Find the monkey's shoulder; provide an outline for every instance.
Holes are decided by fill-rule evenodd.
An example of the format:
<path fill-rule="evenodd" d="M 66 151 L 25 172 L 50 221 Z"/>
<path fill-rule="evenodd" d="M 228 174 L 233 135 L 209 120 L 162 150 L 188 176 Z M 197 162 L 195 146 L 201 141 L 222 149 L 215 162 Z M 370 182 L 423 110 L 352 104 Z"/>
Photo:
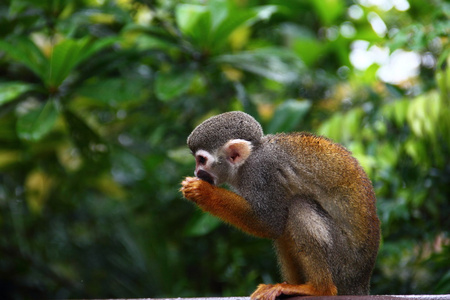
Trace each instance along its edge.
<path fill-rule="evenodd" d="M 305 132 L 300 132 L 296 133 L 284 133 L 272 135 L 268 135 L 264 137 L 263 148 L 269 148 L 269 151 L 261 151 L 264 153 L 270 153 L 271 159 L 277 162 L 282 162 L 283 166 L 289 165 L 290 169 L 295 170 L 295 174 L 302 174 L 301 178 L 305 178 L 311 175 L 311 180 L 318 179 L 328 187 L 347 186 L 353 185 L 356 182 L 365 181 L 367 177 L 364 171 L 358 162 L 345 147 L 326 138 Z"/>
<path fill-rule="evenodd" d="M 266 145 L 274 145 L 286 151 L 292 152 L 304 155 L 309 153 L 317 155 L 324 154 L 340 154 L 345 156 L 349 156 L 352 154 L 345 147 L 325 137 L 316 135 L 308 132 L 294 132 L 292 133 L 280 133 L 272 135 L 267 135 L 262 139 Z"/>

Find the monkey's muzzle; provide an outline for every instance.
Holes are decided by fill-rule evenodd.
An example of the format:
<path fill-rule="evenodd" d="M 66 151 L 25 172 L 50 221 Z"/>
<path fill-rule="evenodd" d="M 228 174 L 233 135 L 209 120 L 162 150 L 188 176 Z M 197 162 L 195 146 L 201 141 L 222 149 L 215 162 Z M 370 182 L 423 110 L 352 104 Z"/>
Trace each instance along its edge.
<path fill-rule="evenodd" d="M 203 170 L 199 170 L 196 175 L 199 179 L 203 180 L 213 185 L 214 185 L 214 179 L 212 175 L 211 175 L 207 172 Z"/>

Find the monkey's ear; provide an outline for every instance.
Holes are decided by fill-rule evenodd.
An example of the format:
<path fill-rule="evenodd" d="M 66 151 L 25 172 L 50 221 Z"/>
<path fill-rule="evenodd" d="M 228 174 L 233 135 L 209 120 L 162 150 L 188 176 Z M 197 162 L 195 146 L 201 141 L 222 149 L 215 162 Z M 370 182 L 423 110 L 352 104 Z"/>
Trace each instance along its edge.
<path fill-rule="evenodd" d="M 244 163 L 247 158 L 248 158 L 252 151 L 252 143 L 248 141 L 241 139 L 232 139 L 227 142 L 223 147 L 225 153 L 228 161 L 237 166 L 238 166 Z"/>

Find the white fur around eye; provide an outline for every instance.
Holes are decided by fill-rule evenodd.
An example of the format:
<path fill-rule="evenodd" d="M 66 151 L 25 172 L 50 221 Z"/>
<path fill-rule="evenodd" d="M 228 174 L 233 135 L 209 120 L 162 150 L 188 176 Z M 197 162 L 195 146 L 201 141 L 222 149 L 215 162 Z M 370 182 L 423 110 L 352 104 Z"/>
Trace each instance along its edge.
<path fill-rule="evenodd" d="M 195 157 L 197 158 L 199 156 L 205 157 L 206 159 L 206 164 L 204 164 L 208 167 L 211 166 L 215 159 L 208 151 L 204 150 L 198 150 L 197 152 L 196 150 Z"/>

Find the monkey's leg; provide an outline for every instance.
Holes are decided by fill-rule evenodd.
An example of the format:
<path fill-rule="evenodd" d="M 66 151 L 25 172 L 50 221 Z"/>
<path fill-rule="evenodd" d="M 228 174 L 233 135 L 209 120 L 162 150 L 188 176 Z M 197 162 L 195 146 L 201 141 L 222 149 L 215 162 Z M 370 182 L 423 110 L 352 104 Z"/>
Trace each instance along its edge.
<path fill-rule="evenodd" d="M 290 213 L 290 220 L 287 225 L 285 234 L 279 237 L 276 241 L 277 250 L 280 264 L 282 269 L 283 276 L 289 283 L 285 283 L 269 285 L 261 284 L 251 296 L 252 300 L 273 300 L 277 297 L 282 295 L 291 296 L 314 296 L 337 295 L 337 291 L 328 262 L 326 249 L 328 241 L 325 240 L 327 227 L 324 225 L 325 221 L 318 218 L 318 214 L 303 203 L 292 206 Z M 320 228 L 320 234 L 314 232 L 314 227 L 318 232 Z M 309 222 L 304 222 L 309 217 Z"/>
<path fill-rule="evenodd" d="M 259 237 L 268 238 L 274 238 L 275 236 L 271 232 L 270 228 L 261 222 L 255 215 L 249 203 L 242 197 L 231 191 L 212 185 L 207 182 L 195 177 L 187 177 L 182 183 L 181 191 L 186 199 L 188 199 L 194 202 L 203 210 L 209 212 L 214 215 L 242 230 L 248 233 Z"/>
<path fill-rule="evenodd" d="M 320 260 L 312 260 L 308 263 L 300 266 L 294 261 L 299 258 L 291 257 L 292 253 L 285 257 L 283 253 L 279 251 L 281 262 L 285 275 L 290 282 L 302 282 L 298 276 L 306 276 L 308 281 L 302 284 L 290 284 L 286 283 L 270 284 L 260 284 L 254 293 L 249 297 L 253 300 L 275 300 L 275 298 L 282 295 L 289 296 L 330 296 L 337 295 L 337 289 L 332 280 L 329 272 L 326 266 L 323 265 Z M 315 269 L 315 273 L 311 274 L 311 269 Z M 301 275 L 299 274 L 306 271 L 306 274 Z M 308 256 L 306 259 L 310 259 Z"/>

